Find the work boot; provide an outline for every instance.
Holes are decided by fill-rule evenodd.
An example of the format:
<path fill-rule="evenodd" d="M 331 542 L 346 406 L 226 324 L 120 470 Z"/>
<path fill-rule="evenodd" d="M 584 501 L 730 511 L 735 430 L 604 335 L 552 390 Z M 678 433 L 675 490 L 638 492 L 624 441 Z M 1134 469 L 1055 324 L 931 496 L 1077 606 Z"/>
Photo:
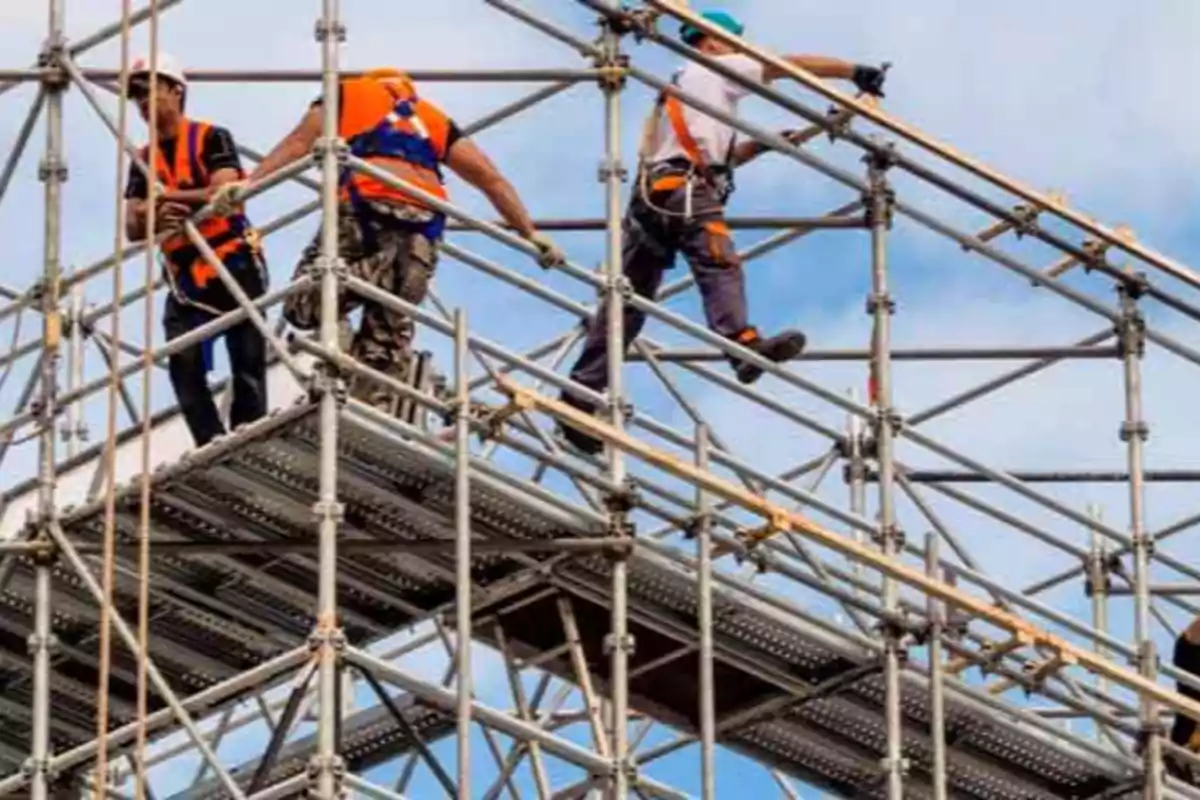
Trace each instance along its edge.
<path fill-rule="evenodd" d="M 798 331 L 785 331 L 775 336 L 762 338 L 755 329 L 750 328 L 734 339 L 738 343 L 770 361 L 777 363 L 785 362 L 798 357 L 805 347 L 806 341 L 804 334 Z M 756 365 L 731 356 L 729 360 L 735 371 L 738 381 L 745 385 L 751 384 L 758 380 L 763 373 L 763 369 Z"/>
<path fill-rule="evenodd" d="M 557 436 L 568 449 L 577 451 L 581 454 L 590 457 L 598 456 L 603 450 L 603 442 L 559 419 L 557 426 Z M 560 401 L 587 414 L 594 414 L 595 409 L 592 405 L 565 392 L 560 395 Z"/>

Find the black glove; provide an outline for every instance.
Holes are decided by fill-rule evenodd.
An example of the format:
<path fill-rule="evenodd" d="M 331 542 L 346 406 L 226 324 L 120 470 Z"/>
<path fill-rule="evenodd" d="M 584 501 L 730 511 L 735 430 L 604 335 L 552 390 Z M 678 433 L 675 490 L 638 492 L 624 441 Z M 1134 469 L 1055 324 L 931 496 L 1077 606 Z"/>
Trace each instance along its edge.
<path fill-rule="evenodd" d="M 870 95 L 881 98 L 885 96 L 883 90 L 886 77 L 886 70 L 866 65 L 855 65 L 852 80 L 859 90 Z"/>

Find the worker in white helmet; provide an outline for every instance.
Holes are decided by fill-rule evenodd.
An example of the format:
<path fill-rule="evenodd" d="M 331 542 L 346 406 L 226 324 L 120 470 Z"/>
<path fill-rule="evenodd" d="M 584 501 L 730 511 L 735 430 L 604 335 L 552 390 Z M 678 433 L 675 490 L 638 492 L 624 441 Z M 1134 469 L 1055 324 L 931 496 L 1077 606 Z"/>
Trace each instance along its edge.
<path fill-rule="evenodd" d="M 219 187 L 242 179 L 244 174 L 232 134 L 222 127 L 186 117 L 188 82 L 177 60 L 161 53 L 153 76 L 148 59 L 138 58 L 132 65 L 126 87 L 127 94 L 149 124 L 153 95 L 156 144 L 152 166 L 148 144 L 140 150 L 142 164 L 148 165 L 160 187 L 156 195 L 156 231 L 147 231 L 148 180 L 139 163 L 132 166 L 125 193 L 127 208 L 127 235 L 131 240 L 154 239 L 158 233 L 173 232 L 159 245 L 171 291 L 165 306 L 164 327 L 169 341 L 237 307 L 236 299 L 181 228 L 183 220 L 205 206 Z M 240 207 L 235 205 L 196 223 L 200 233 L 251 300 L 260 297 L 267 289 L 266 265 L 254 230 Z M 232 373 L 231 428 L 236 428 L 264 415 L 267 408 L 264 338 L 248 319 L 227 330 L 224 336 Z M 183 414 L 198 447 L 225 433 L 206 377 L 212 366 L 212 340 L 170 356 L 169 374 Z"/>

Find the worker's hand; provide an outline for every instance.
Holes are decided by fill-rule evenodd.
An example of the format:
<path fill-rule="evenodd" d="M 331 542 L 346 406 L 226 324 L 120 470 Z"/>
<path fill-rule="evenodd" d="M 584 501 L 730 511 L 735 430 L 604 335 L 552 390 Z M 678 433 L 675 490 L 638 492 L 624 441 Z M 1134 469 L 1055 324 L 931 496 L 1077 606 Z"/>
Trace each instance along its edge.
<path fill-rule="evenodd" d="M 189 205 L 170 200 L 158 204 L 157 215 L 161 228 L 173 228 L 182 227 L 185 220 L 190 217 L 192 210 Z"/>
<path fill-rule="evenodd" d="M 566 255 L 551 239 L 541 232 L 535 231 L 527 238 L 539 250 L 538 261 L 539 265 L 544 269 L 560 266 L 566 263 Z"/>
<path fill-rule="evenodd" d="M 227 216 L 236 212 L 241 196 L 249 185 L 247 181 L 233 181 L 221 185 L 212 191 L 209 198 L 209 202 L 213 207 L 213 213 L 217 216 Z"/>
<path fill-rule="evenodd" d="M 885 97 L 883 89 L 886 78 L 886 68 L 879 68 L 867 65 L 856 65 L 853 72 L 852 81 L 861 92 L 879 98 Z"/>

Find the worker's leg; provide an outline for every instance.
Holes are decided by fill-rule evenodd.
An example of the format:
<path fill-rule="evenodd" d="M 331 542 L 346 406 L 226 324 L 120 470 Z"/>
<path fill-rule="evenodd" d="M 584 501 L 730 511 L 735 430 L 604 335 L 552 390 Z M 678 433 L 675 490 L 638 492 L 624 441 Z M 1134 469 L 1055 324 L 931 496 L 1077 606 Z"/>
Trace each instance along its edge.
<path fill-rule="evenodd" d="M 308 246 L 304 249 L 292 276 L 293 281 L 309 273 L 313 281 L 307 290 L 292 293 L 284 300 L 282 313 L 287 322 L 298 329 L 309 331 L 318 329 L 320 322 L 321 288 L 320 274 L 316 271 L 321 255 L 322 233 L 319 229 Z M 350 205 L 343 203 L 338 210 L 338 245 L 340 258 L 348 266 L 371 256 L 371 250 L 365 242 L 358 218 Z M 341 288 L 339 295 L 339 318 L 343 318 L 358 302 L 358 296 Z"/>
<path fill-rule="evenodd" d="M 685 227 L 681 240 L 681 248 L 694 274 L 701 294 L 708 327 L 716 333 L 754 350 L 768 360 L 779 362 L 795 358 L 802 350 L 806 341 L 799 331 L 785 331 L 773 337 L 762 337 L 749 321 L 743 267 L 726 222 L 722 203 L 709 189 L 697 184 L 693 199 L 694 217 L 684 223 Z M 762 375 L 761 368 L 731 357 L 739 382 L 752 383 Z"/>
<path fill-rule="evenodd" d="M 1176 640 L 1173 656 L 1173 664 L 1178 669 L 1200 679 L 1200 618 L 1197 618 Z M 1188 716 L 1177 713 L 1170 734 L 1170 740 L 1175 744 L 1191 751 L 1200 757 L 1200 726 Z M 1200 775 L 1200 771 L 1192 771 L 1181 759 L 1167 758 L 1168 770 L 1177 777 L 1190 781 L 1192 772 Z M 1177 689 L 1180 694 L 1194 701 L 1200 701 L 1200 690 L 1181 682 L 1177 682 Z"/>
<path fill-rule="evenodd" d="M 169 357 L 168 370 L 171 382 L 183 415 L 196 445 L 201 447 L 225 432 L 208 385 L 201 344 L 196 344 Z M 169 341 L 189 332 L 210 319 L 207 314 L 177 301 L 172 295 L 167 298 L 164 319 L 165 336 Z"/>
<path fill-rule="evenodd" d="M 622 268 L 633 292 L 640 297 L 654 299 L 665 271 L 674 262 L 675 248 L 668 229 L 657 224 L 640 203 L 635 202 L 626 216 L 623 225 Z M 608 303 L 604 300 L 590 320 L 583 348 L 570 373 L 570 379 L 596 392 L 602 392 L 608 386 Z M 645 313 L 625 303 L 623 310 L 623 342 L 626 349 L 640 333 L 645 323 Z M 602 448 L 602 443 L 574 428 L 563 425 L 560 429 L 564 437 L 575 447 L 589 454 L 598 453 Z M 562 401 L 588 413 L 596 411 L 592 404 L 563 391 Z"/>
<path fill-rule="evenodd" d="M 266 414 L 268 406 L 266 374 L 266 344 L 264 336 L 249 319 L 230 329 L 224 336 L 231 369 L 232 402 L 230 412 L 230 428 L 234 429 L 258 419 Z M 266 291 L 266 266 L 256 257 L 246 254 L 230 258 L 225 264 L 251 301 L 261 297 Z"/>
<path fill-rule="evenodd" d="M 351 273 L 413 305 L 420 305 L 424 300 L 435 271 L 437 259 L 436 243 L 421 234 L 392 225 L 382 225 L 375 231 L 379 249 L 375 254 L 352 265 Z M 415 326 L 411 317 L 374 302 L 364 301 L 361 325 L 350 347 L 351 355 L 365 365 L 400 381 L 407 381 Z M 388 413 L 394 413 L 397 395 L 379 384 L 369 381 L 356 381 L 353 395 Z"/>

